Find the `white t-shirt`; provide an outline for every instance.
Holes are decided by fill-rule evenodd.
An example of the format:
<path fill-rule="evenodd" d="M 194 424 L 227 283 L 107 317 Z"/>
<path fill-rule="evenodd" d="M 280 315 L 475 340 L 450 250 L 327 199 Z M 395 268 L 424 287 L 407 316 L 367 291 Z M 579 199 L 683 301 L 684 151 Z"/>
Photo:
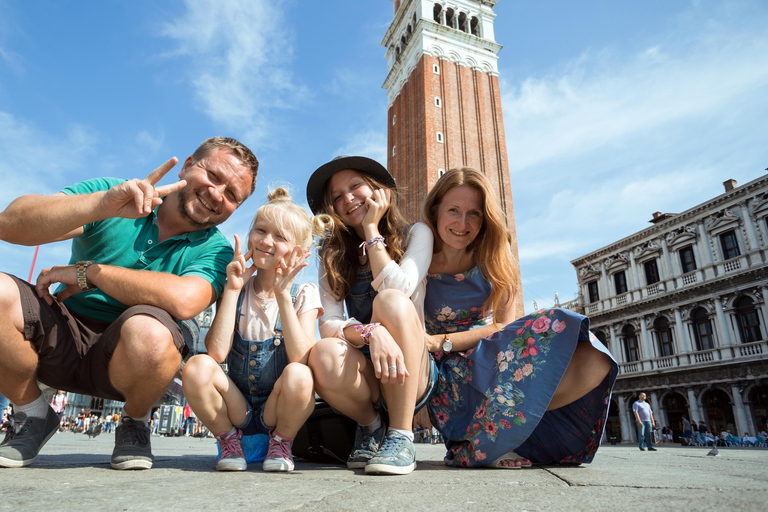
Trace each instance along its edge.
<path fill-rule="evenodd" d="M 633 405 L 633 411 L 637 412 L 641 422 L 650 422 L 651 418 L 652 410 L 650 404 L 647 402 L 640 402 L 638 399 Z"/>
<path fill-rule="evenodd" d="M 246 285 L 245 295 L 242 306 L 238 329 L 244 339 L 262 341 L 273 337 L 279 314 L 278 304 L 275 298 L 260 299 L 253 290 L 253 276 Z M 319 318 L 323 313 L 323 308 L 320 299 L 319 291 L 316 285 L 312 283 L 304 283 L 299 286 L 294 306 L 297 316 L 317 308 Z"/>

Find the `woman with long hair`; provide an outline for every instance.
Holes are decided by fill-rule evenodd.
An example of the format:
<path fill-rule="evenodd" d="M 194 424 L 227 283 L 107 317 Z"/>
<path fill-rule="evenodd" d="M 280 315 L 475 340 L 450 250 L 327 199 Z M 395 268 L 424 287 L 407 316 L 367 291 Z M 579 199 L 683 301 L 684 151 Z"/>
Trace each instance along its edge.
<path fill-rule="evenodd" d="M 424 202 L 423 219 L 434 233 L 434 252 L 426 280 L 425 311 L 428 347 L 439 363 L 439 378 L 429 406 L 430 418 L 447 442 L 446 465 L 462 467 L 486 466 L 515 469 L 538 463 L 591 463 L 603 432 L 610 394 L 618 372 L 617 364 L 598 340 L 589 333 L 589 319 L 563 309 L 542 310 L 517 320 L 514 304 L 520 285 L 510 246 L 510 234 L 489 180 L 481 173 L 468 167 L 447 171 L 437 182 Z"/>
<path fill-rule="evenodd" d="M 432 251 L 432 232 L 422 223 L 408 226 L 398 210 L 396 182 L 383 166 L 366 157 L 340 157 L 320 166 L 310 178 L 307 188 L 308 202 L 314 213 L 328 213 L 334 220 L 334 234 L 321 242 L 319 284 L 324 312 L 319 327 L 322 338 L 313 348 L 309 358 L 317 393 L 335 409 L 358 422 L 355 444 L 346 464 L 351 468 L 365 468 L 365 473 L 408 474 L 416 467 L 412 428 L 414 414 L 429 398 L 436 376 L 436 367 L 424 344 L 423 301 L 420 284 L 426 274 Z"/>

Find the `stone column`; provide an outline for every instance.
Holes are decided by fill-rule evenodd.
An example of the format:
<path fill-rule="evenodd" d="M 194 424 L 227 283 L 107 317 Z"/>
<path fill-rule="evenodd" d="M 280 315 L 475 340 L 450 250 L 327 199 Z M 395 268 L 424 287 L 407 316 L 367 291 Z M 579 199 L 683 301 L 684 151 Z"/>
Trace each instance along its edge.
<path fill-rule="evenodd" d="M 640 286 L 638 270 L 636 261 L 634 255 L 634 250 L 630 248 L 629 252 L 629 256 L 631 269 L 631 284 L 630 286 L 632 290 L 640 290 Z M 632 299 L 641 298 L 641 295 L 637 297 L 633 297 Z"/>
<path fill-rule="evenodd" d="M 601 261 L 600 263 L 601 273 L 601 301 L 608 301 L 608 304 L 610 304 L 609 298 L 612 294 L 610 292 L 610 287 L 608 281 L 608 279 L 605 262 Z"/>
<path fill-rule="evenodd" d="M 764 286 L 761 289 L 762 300 L 763 300 L 762 306 L 763 320 L 764 320 L 761 324 L 763 334 L 768 333 L 768 287 Z"/>
<path fill-rule="evenodd" d="M 693 426 L 694 423 L 698 424 L 698 421 L 703 420 L 703 418 L 699 409 L 695 394 L 693 388 L 689 388 L 686 390 L 689 404 L 689 418 Z"/>
<path fill-rule="evenodd" d="M 697 225 L 701 237 L 699 246 L 702 259 L 702 266 L 712 267 L 714 263 L 708 234 L 704 226 L 703 222 L 699 221 Z M 706 279 L 714 277 L 714 268 L 708 268 L 704 273 L 704 279 Z"/>
<path fill-rule="evenodd" d="M 655 421 L 658 421 L 661 426 L 663 419 L 660 414 L 659 403 L 657 394 L 654 390 L 648 393 L 650 397 L 650 402 Z"/>
<path fill-rule="evenodd" d="M 628 417 L 627 405 L 626 400 L 624 395 L 618 395 L 617 398 L 619 410 L 619 415 L 621 430 L 622 441 L 630 443 L 636 441 L 636 425 L 633 418 Z"/>
<path fill-rule="evenodd" d="M 642 359 L 651 359 L 655 358 L 655 354 L 653 348 L 653 343 L 648 332 L 646 324 L 646 317 L 642 316 L 640 320 L 642 343 L 644 354 Z"/>
<path fill-rule="evenodd" d="M 681 313 L 680 312 L 680 308 L 674 308 L 675 321 L 678 334 L 679 347 L 682 353 L 688 353 L 693 351 L 689 340 L 687 331 L 685 326 L 682 321 Z"/>
<path fill-rule="evenodd" d="M 611 352 L 614 357 L 620 365 L 625 360 L 621 346 L 621 344 L 616 336 L 614 324 L 610 324 L 609 326 L 611 342 Z"/>
<path fill-rule="evenodd" d="M 664 269 L 664 275 L 661 281 L 669 280 L 676 276 L 680 275 L 678 272 L 674 272 L 667 243 L 665 237 L 661 237 L 662 257 L 662 262 Z"/>
<path fill-rule="evenodd" d="M 744 432 L 749 432 L 750 435 L 755 435 L 752 426 L 752 422 L 748 421 L 744 403 L 738 385 L 732 385 L 731 389 L 733 397 L 733 409 L 737 433 L 734 434 L 742 437 Z"/>
<path fill-rule="evenodd" d="M 722 304 L 722 299 L 718 296 L 713 299 L 716 310 L 716 326 L 720 334 L 720 338 L 722 341 L 722 346 L 732 346 L 734 343 L 731 335 L 731 331 L 727 322 Z"/>
<path fill-rule="evenodd" d="M 738 202 L 742 212 L 742 219 L 745 224 L 747 235 L 747 240 L 749 244 L 749 252 L 760 250 L 759 249 L 758 239 L 756 234 L 754 225 L 751 218 L 746 199 L 745 201 Z"/>

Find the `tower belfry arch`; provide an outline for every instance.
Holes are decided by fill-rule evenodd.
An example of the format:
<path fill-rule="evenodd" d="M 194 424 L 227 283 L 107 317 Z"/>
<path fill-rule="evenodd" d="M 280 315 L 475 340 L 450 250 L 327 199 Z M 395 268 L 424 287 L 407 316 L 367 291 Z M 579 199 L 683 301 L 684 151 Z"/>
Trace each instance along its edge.
<path fill-rule="evenodd" d="M 444 172 L 452 168 L 470 166 L 483 173 L 492 182 L 512 236 L 512 251 L 517 265 L 518 250 L 497 67 L 498 54 L 502 46 L 496 43 L 493 23 L 496 16 L 493 10 L 499 0 L 394 0 L 394 18 L 381 43 L 386 49 L 388 74 L 383 86 L 388 92 L 388 169 L 397 180 L 403 212 L 411 222 L 420 219 L 420 206 L 430 189 Z M 522 314 L 522 293 L 518 290 L 517 313 Z"/>

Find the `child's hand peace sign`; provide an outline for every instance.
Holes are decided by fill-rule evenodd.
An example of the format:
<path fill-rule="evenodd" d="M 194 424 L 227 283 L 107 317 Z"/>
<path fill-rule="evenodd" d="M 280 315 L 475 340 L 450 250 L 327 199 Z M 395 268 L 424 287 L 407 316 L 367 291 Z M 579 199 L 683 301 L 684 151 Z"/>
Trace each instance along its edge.
<path fill-rule="evenodd" d="M 296 245 L 291 252 L 286 254 L 275 272 L 275 277 L 274 290 L 275 294 L 282 293 L 289 293 L 291 285 L 298 272 L 310 264 L 305 259 L 310 255 L 310 251 L 305 251 L 301 246 Z"/>
<path fill-rule="evenodd" d="M 241 243 L 238 235 L 234 234 L 235 242 L 234 255 L 232 260 L 227 266 L 227 280 L 226 287 L 235 290 L 240 290 L 254 273 L 257 269 L 253 264 L 248 268 L 247 261 L 252 257 L 252 250 L 250 250 L 243 256 L 241 252 Z"/>

